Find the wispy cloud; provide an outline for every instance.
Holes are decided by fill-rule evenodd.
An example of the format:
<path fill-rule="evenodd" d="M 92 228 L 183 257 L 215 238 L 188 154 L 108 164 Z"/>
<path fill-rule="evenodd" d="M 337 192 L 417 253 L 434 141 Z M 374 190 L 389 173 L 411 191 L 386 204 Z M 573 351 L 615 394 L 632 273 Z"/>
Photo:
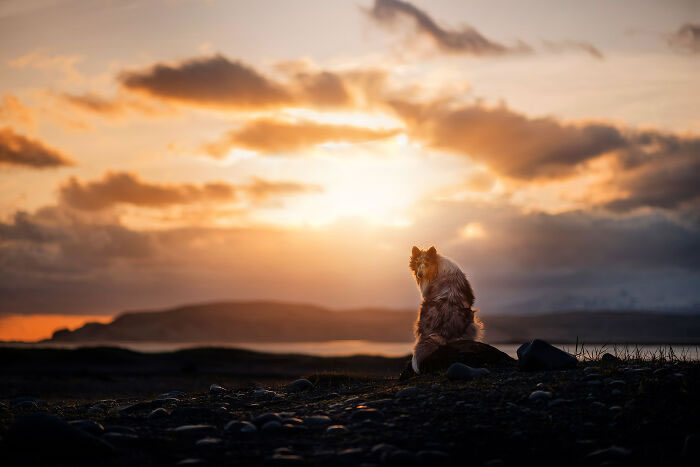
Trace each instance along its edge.
<path fill-rule="evenodd" d="M 66 156 L 57 150 L 49 147 L 42 142 L 16 133 L 9 127 L 4 129 L 0 128 L 0 165 L 22 166 L 40 169 L 43 168 L 52 168 L 73 165 L 73 162 Z"/>
<path fill-rule="evenodd" d="M 291 122 L 268 119 L 257 119 L 246 124 L 241 128 L 230 132 L 218 141 L 206 144 L 202 147 L 207 153 L 215 157 L 224 157 L 230 150 L 235 148 L 255 151 L 263 153 L 291 153 L 312 147 L 321 143 L 336 142 L 343 142 L 356 143 L 384 139 L 395 135 L 401 130 L 395 129 L 378 130 L 356 126 L 327 124 L 308 121 L 301 121 Z"/>

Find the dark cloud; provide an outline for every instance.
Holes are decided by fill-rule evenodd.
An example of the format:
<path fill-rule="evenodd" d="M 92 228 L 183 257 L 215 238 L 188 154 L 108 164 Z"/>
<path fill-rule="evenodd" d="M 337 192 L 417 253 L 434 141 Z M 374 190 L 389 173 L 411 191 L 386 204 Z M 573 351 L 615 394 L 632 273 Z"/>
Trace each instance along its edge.
<path fill-rule="evenodd" d="M 174 65 L 157 64 L 145 70 L 124 72 L 120 76 L 121 84 L 128 89 L 144 92 L 154 97 L 182 102 L 190 104 L 217 107 L 243 109 L 255 109 L 273 107 L 290 104 L 294 99 L 285 88 L 262 75 L 250 67 L 238 61 L 231 61 L 220 55 L 212 57 L 191 59 Z"/>
<path fill-rule="evenodd" d="M 668 41 L 669 45 L 679 50 L 680 50 L 692 53 L 700 53 L 700 24 L 696 24 L 686 23 L 680 27 L 677 31 L 668 37 Z"/>
<path fill-rule="evenodd" d="M 558 53 L 566 52 L 572 50 L 577 50 L 582 51 L 599 60 L 603 60 L 604 57 L 601 51 L 593 45 L 587 42 L 574 40 L 552 41 L 545 40 L 547 41 L 543 41 L 544 47 L 551 52 Z"/>
<path fill-rule="evenodd" d="M 0 129 L 0 165 L 6 165 L 23 166 L 35 168 L 48 168 L 73 165 L 72 161 L 67 157 L 56 150 L 49 147 L 37 140 L 31 139 L 16 133 L 10 128 Z"/>
<path fill-rule="evenodd" d="M 370 11 L 370 16 L 380 24 L 391 24 L 401 19 L 408 19 L 414 22 L 416 32 L 430 38 L 440 49 L 446 52 L 463 53 L 478 55 L 496 55 L 528 53 L 533 50 L 527 44 L 520 42 L 514 46 L 507 46 L 491 40 L 485 37 L 473 27 L 465 26 L 458 30 L 450 30 L 442 27 L 425 12 L 408 2 L 397 0 L 375 0 L 374 6 Z"/>
<path fill-rule="evenodd" d="M 350 107 L 352 104 L 352 98 L 348 91 L 342 78 L 337 74 L 325 70 L 320 72 L 301 72 L 296 74 L 295 78 L 301 88 L 301 94 L 304 100 L 313 105 L 320 107 Z"/>
<path fill-rule="evenodd" d="M 388 138 L 397 134 L 401 130 L 375 130 L 367 128 L 345 125 L 337 125 L 317 123 L 309 121 L 289 122 L 267 119 L 260 119 L 249 122 L 240 129 L 229 132 L 221 140 L 204 145 L 203 149 L 209 154 L 215 157 L 224 157 L 229 150 L 236 148 L 257 151 L 265 153 L 290 152 L 305 149 L 321 143 L 332 142 L 363 142 Z"/>
<path fill-rule="evenodd" d="M 519 179 L 548 178 L 573 175 L 577 165 L 611 151 L 625 148 L 629 143 L 617 128 L 603 124 L 565 125 L 552 118 L 529 118 L 504 107 L 488 108 L 477 105 L 456 107 L 441 103 L 424 105 L 398 101 L 389 103 L 407 124 L 410 135 L 434 148 L 461 153 L 483 162 L 499 174 Z"/>
<path fill-rule="evenodd" d="M 119 204 L 128 204 L 144 207 L 164 207 L 172 205 L 231 200 L 235 198 L 235 188 L 231 185 L 219 182 L 206 184 L 199 186 L 191 184 L 156 184 L 143 181 L 135 174 L 124 172 L 109 172 L 100 180 L 83 183 L 73 176 L 59 189 L 61 201 L 74 208 L 84 210 L 99 210 Z"/>
<path fill-rule="evenodd" d="M 108 172 L 100 180 L 83 182 L 74 177 L 62 185 L 59 190 L 60 199 L 66 206 L 83 211 L 97 211 L 121 204 L 152 208 L 163 208 L 175 205 L 224 202 L 238 200 L 240 195 L 253 202 L 263 201 L 273 197 L 275 198 L 322 191 L 318 185 L 287 181 L 273 181 L 255 178 L 250 183 L 234 185 L 222 182 L 207 183 L 202 185 L 186 184 L 157 184 L 144 181 L 134 174 L 126 172 Z"/>
<path fill-rule="evenodd" d="M 107 99 L 95 94 L 90 93 L 79 95 L 64 93 L 60 97 L 67 102 L 80 109 L 99 114 L 111 116 L 122 115 L 126 110 L 125 106 L 120 102 Z"/>

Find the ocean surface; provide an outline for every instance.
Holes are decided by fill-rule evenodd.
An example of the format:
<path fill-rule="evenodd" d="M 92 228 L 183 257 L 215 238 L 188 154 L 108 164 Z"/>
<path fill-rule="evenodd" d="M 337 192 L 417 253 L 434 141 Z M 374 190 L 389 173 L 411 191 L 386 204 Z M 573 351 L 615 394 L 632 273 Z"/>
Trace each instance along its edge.
<path fill-rule="evenodd" d="M 321 342 L 184 342 L 180 343 L 162 342 L 153 343 L 143 342 L 92 342 L 70 343 L 0 343 L 0 346 L 28 348 L 71 348 L 101 346 L 115 346 L 141 352 L 165 352 L 198 347 L 213 347 L 238 348 L 271 353 L 289 353 L 326 356 L 375 355 L 394 357 L 410 355 L 413 342 L 378 342 L 358 340 L 336 340 Z M 680 359 L 700 361 L 700 345 L 632 344 L 602 345 L 586 345 L 582 348 L 573 344 L 554 344 L 568 352 L 587 357 L 599 356 L 606 352 L 622 357 L 627 356 L 649 358 L 662 356 L 666 358 L 673 356 Z M 517 344 L 497 344 L 491 344 L 516 359 Z"/>

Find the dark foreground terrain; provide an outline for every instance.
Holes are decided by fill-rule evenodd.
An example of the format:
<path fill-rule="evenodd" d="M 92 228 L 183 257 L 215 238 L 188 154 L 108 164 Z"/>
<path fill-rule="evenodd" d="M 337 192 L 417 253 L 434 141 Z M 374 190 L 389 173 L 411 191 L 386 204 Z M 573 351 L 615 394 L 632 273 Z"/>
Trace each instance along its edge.
<path fill-rule="evenodd" d="M 398 380 L 406 359 L 371 357 L 337 358 L 268 355 L 234 350 L 205 349 L 150 355 L 105 348 L 68 351 L 0 349 L 0 465 L 156 466 L 167 465 L 391 465 L 542 466 L 635 465 L 697 465 L 700 448 L 700 366 L 699 362 L 612 360 L 580 362 L 574 370 L 520 371 L 516 362 L 484 362 L 489 371 L 452 372 L 448 380 L 445 371 Z"/>

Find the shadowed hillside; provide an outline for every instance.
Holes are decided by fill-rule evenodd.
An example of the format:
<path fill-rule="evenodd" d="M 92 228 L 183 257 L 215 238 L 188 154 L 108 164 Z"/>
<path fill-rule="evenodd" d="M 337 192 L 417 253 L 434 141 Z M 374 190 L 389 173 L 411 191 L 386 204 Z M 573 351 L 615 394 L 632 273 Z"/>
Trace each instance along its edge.
<path fill-rule="evenodd" d="M 164 311 L 125 312 L 109 324 L 89 323 L 75 331 L 61 330 L 54 334 L 52 342 L 116 342 L 120 341 L 145 342 L 305 342 L 339 340 L 363 340 L 387 342 L 407 342 L 412 340 L 412 330 L 416 315 L 416 311 L 395 311 L 384 309 L 363 309 L 335 311 L 312 305 L 265 302 L 225 302 L 186 306 Z M 495 343 L 521 343 L 536 337 L 556 342 L 573 342 L 577 339 L 590 343 L 700 343 L 700 316 L 632 311 L 573 311 L 545 314 L 520 316 L 483 314 L 486 330 L 485 340 Z"/>

